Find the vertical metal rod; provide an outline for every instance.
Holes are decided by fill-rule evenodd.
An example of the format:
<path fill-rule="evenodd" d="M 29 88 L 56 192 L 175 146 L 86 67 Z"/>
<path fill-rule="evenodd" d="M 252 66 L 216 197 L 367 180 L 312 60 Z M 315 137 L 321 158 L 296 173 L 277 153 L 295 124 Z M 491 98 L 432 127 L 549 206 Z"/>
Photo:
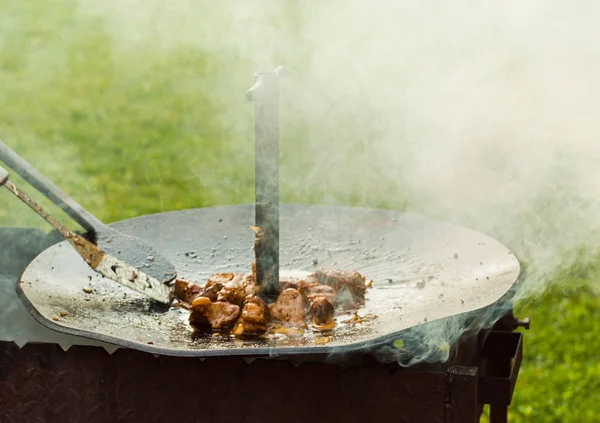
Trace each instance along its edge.
<path fill-rule="evenodd" d="M 268 302 L 274 301 L 280 293 L 279 276 L 279 72 L 279 68 L 272 72 L 260 72 L 255 75 L 255 84 L 247 93 L 247 98 L 254 102 L 255 108 L 255 225 L 261 229 L 260 240 L 255 244 L 256 270 L 257 285 L 259 285 L 259 295 Z"/>

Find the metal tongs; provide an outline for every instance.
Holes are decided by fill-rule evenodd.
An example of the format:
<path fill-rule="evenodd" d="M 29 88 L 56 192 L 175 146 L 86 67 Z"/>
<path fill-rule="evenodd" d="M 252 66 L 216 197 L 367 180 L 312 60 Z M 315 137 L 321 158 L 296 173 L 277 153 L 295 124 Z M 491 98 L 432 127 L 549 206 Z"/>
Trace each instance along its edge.
<path fill-rule="evenodd" d="M 55 228 L 86 262 L 91 268 L 105 277 L 148 296 L 162 303 L 168 304 L 171 302 L 170 289 L 166 284 L 176 278 L 176 270 L 169 260 L 157 252 L 144 240 L 123 234 L 105 225 L 70 198 L 18 155 L 10 150 L 6 145 L 0 142 L 0 159 L 12 168 L 29 183 L 60 207 L 87 230 L 91 231 L 95 239 L 94 243 L 63 225 L 10 181 L 8 171 L 0 166 L 0 185 L 5 187 Z M 140 270 L 142 266 L 148 269 L 147 273 Z M 143 262 L 144 258 L 149 263 Z"/>

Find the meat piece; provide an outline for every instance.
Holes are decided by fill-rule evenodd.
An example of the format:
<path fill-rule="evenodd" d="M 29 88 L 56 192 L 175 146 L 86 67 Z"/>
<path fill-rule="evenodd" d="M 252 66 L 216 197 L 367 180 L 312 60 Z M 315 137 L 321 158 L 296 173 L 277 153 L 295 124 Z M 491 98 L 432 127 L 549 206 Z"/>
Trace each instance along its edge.
<path fill-rule="evenodd" d="M 219 330 L 226 329 L 232 326 L 240 314 L 240 308 L 236 305 L 224 302 L 212 302 L 208 297 L 196 297 L 191 304 L 191 311 L 189 319 L 191 325 L 198 329 L 202 329 L 208 326 L 214 330 Z"/>
<path fill-rule="evenodd" d="M 213 274 L 208 278 L 206 286 L 207 285 L 219 285 L 217 284 L 223 285 L 228 282 L 232 280 L 235 276 L 235 274 L 233 273 L 228 272 L 224 273 L 217 273 Z"/>
<path fill-rule="evenodd" d="M 317 328 L 324 329 L 330 329 L 335 325 L 333 318 L 335 313 L 335 309 L 329 297 L 322 295 L 315 295 L 310 301 L 310 305 L 309 314 L 312 320 L 313 325 Z"/>
<path fill-rule="evenodd" d="M 208 283 L 207 282 L 207 286 L 205 286 L 200 294 L 200 296 L 209 298 L 210 300 L 214 302 L 218 301 L 218 295 L 220 291 L 223 287 L 223 285 L 215 284 L 208 285 Z"/>
<path fill-rule="evenodd" d="M 254 280 L 251 275 L 245 275 L 243 272 L 234 276 L 232 280 L 224 284 L 223 288 L 218 292 L 217 301 L 223 301 L 231 303 L 241 307 L 243 306 L 245 298 L 253 294 Z"/>
<path fill-rule="evenodd" d="M 336 302 L 337 294 L 334 288 L 328 285 L 320 284 L 315 277 L 309 277 L 308 281 L 304 280 L 298 282 L 299 290 L 309 307 L 308 313 L 311 319 L 313 326 L 319 329 L 328 329 L 333 328 L 335 324 L 333 320 L 335 309 L 334 305 Z"/>
<path fill-rule="evenodd" d="M 355 271 L 348 271 L 333 269 L 319 269 L 313 274 L 319 283 L 331 286 L 336 292 L 335 306 L 340 307 L 345 310 L 357 308 L 365 303 L 366 282 L 365 277 Z"/>
<path fill-rule="evenodd" d="M 245 282 L 245 294 L 247 299 L 256 295 L 258 291 L 258 287 L 256 284 L 256 280 L 254 276 L 252 275 L 248 275 Z"/>
<path fill-rule="evenodd" d="M 191 303 L 194 298 L 202 291 L 202 287 L 192 282 L 186 280 L 180 279 L 176 279 L 175 283 L 174 288 L 175 297 L 180 301 L 184 303 Z"/>
<path fill-rule="evenodd" d="M 280 281 L 280 285 L 281 291 L 283 291 L 287 289 L 293 289 L 298 290 L 298 284 L 297 282 L 289 281 Z"/>
<path fill-rule="evenodd" d="M 332 304 L 335 302 L 336 292 L 331 286 L 321 284 L 315 281 L 309 282 L 303 280 L 298 282 L 298 289 L 299 291 L 307 302 L 311 302 L 311 300 L 317 296 L 324 296 L 329 299 Z"/>
<path fill-rule="evenodd" d="M 233 279 L 235 275 L 232 273 L 217 273 L 210 276 L 207 282 L 204 286 L 200 296 L 210 298 L 212 302 L 216 302 L 218 299 L 218 294 L 225 284 Z"/>
<path fill-rule="evenodd" d="M 286 326 L 295 327 L 297 328 L 305 327 L 305 304 L 302 295 L 296 289 L 288 288 L 283 291 L 275 302 L 269 306 L 272 318 L 281 322 Z"/>
<path fill-rule="evenodd" d="M 331 286 L 335 291 L 340 291 L 347 287 L 356 295 L 358 296 L 365 293 L 366 289 L 366 281 L 364 276 L 355 271 L 349 271 L 334 269 L 319 269 L 313 275 L 319 283 Z"/>
<path fill-rule="evenodd" d="M 233 330 L 233 334 L 239 337 L 257 335 L 265 333 L 271 317 L 270 315 L 269 308 L 263 300 L 256 296 L 253 296 L 246 299 L 240 316 L 237 321 Z"/>
<path fill-rule="evenodd" d="M 280 282 L 281 291 L 283 291 L 289 288 L 298 289 L 298 284 L 299 280 L 297 278 L 289 277 L 280 277 L 279 284 Z"/>

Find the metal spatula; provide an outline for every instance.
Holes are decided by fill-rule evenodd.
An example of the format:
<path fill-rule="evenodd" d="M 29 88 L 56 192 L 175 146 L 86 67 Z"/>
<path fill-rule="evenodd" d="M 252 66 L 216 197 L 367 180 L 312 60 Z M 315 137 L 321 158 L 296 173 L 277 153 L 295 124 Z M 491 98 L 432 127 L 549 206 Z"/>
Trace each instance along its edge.
<path fill-rule="evenodd" d="M 0 166 L 0 186 L 4 186 L 12 193 L 48 222 L 70 243 L 86 262 L 93 269 L 104 276 L 121 284 L 144 294 L 156 300 L 166 304 L 170 304 L 170 288 L 162 282 L 148 275 L 131 265 L 107 253 L 83 237 L 59 223 L 57 219 L 50 215 L 25 193 L 17 188 L 9 179 L 9 173 Z"/>
<path fill-rule="evenodd" d="M 137 268 L 143 268 L 146 273 L 159 281 L 167 283 L 175 279 L 177 272 L 172 263 L 144 240 L 118 232 L 103 223 L 66 194 L 25 160 L 14 152 L 6 145 L 0 141 L 0 160 L 59 207 L 75 221 L 94 236 L 92 241 L 105 252 Z"/>

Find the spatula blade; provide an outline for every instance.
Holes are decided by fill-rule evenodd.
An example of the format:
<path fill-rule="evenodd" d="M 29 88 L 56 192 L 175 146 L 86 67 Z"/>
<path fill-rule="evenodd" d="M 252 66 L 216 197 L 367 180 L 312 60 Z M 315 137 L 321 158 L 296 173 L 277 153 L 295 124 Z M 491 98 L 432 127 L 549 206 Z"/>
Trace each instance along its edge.
<path fill-rule="evenodd" d="M 150 243 L 140 238 L 125 234 L 107 227 L 106 229 L 96 234 L 96 245 L 106 253 L 138 269 L 142 270 L 149 276 L 163 283 L 171 282 L 177 276 L 177 271 L 173 264 L 161 253 L 153 248 Z"/>
<path fill-rule="evenodd" d="M 105 252 L 101 260 L 95 269 L 100 274 L 122 285 L 146 295 L 164 304 L 170 304 L 171 300 L 169 287 L 160 281 L 144 272 Z"/>

